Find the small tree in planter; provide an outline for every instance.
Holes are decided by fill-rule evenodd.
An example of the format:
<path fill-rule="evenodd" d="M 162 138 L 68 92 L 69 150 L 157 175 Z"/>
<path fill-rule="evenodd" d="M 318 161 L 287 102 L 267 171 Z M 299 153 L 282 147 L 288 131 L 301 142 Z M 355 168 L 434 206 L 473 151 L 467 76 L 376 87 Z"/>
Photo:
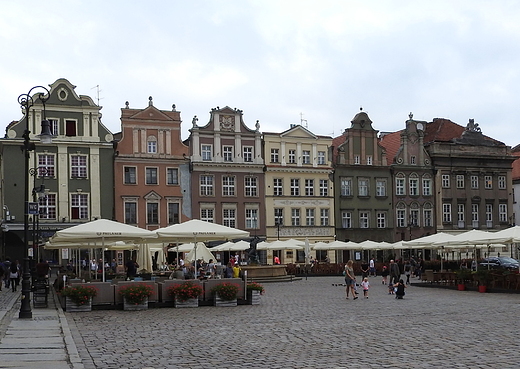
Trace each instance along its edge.
<path fill-rule="evenodd" d="M 237 284 L 226 282 L 217 285 L 211 289 L 211 291 L 212 295 L 216 296 L 222 300 L 227 301 L 232 301 L 237 299 L 238 291 L 239 291 L 239 287 Z"/>
<path fill-rule="evenodd" d="M 486 290 L 490 283 L 492 279 L 491 271 L 485 268 L 479 267 L 475 273 L 476 278 L 478 282 L 479 288 L 479 292 L 486 292 Z"/>
<path fill-rule="evenodd" d="M 172 296 L 179 301 L 184 302 L 188 300 L 197 298 L 202 295 L 203 291 L 202 286 L 191 281 L 186 282 L 173 286 L 168 289 L 168 293 Z"/>
<path fill-rule="evenodd" d="M 460 269 L 455 272 L 458 286 L 459 290 L 464 290 L 465 288 L 466 283 L 471 280 L 472 276 L 472 273 L 470 269 L 464 268 Z"/>

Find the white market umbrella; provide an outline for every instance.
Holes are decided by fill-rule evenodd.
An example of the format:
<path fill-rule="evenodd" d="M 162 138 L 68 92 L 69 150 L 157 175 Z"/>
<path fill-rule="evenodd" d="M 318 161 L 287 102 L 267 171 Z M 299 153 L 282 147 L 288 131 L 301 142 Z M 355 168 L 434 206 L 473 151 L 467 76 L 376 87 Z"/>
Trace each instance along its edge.
<path fill-rule="evenodd" d="M 433 248 L 433 244 L 439 242 L 444 242 L 449 240 L 453 238 L 453 235 L 446 233 L 441 232 L 434 234 L 408 241 L 402 241 L 402 245 L 406 248 Z M 435 248 L 441 248 L 440 244 Z"/>
<path fill-rule="evenodd" d="M 301 241 L 291 240 L 284 241 L 280 240 L 275 240 L 277 241 L 269 242 L 263 241 L 258 244 L 257 250 L 302 250 L 305 248 L 299 244 L 303 243 Z M 305 245 L 305 243 L 302 244 Z"/>
<path fill-rule="evenodd" d="M 153 271 L 153 265 L 150 247 L 148 243 L 145 243 L 141 244 L 137 252 L 137 256 L 136 261 L 139 266 L 138 269 L 139 272 L 150 273 L 154 272 Z"/>
<path fill-rule="evenodd" d="M 233 242 L 229 241 L 215 247 L 211 248 L 211 251 L 242 251 L 246 250 L 250 248 L 250 243 L 246 241 L 242 240 L 241 240 L 237 242 Z"/>
<path fill-rule="evenodd" d="M 352 241 L 346 242 L 345 242 L 337 240 L 332 242 L 328 243 L 319 242 L 315 244 L 314 249 L 315 250 L 359 250 L 360 248 L 358 243 Z"/>
<path fill-rule="evenodd" d="M 217 261 L 215 257 L 210 250 L 211 249 L 208 249 L 204 243 L 200 242 L 198 242 L 196 248 L 195 248 L 189 252 L 185 258 L 187 260 L 196 262 L 196 260 L 201 259 L 206 262 L 209 262 L 209 260 L 213 259 L 213 261 Z"/>
<path fill-rule="evenodd" d="M 168 251 L 175 252 L 189 252 L 194 249 L 195 244 L 191 242 L 192 243 L 186 243 L 168 248 Z M 202 242 L 198 242 L 198 244 L 203 244 Z"/>
<path fill-rule="evenodd" d="M 185 222 L 158 229 L 154 231 L 160 240 L 165 240 L 170 242 L 187 241 L 189 242 L 221 240 L 244 238 L 249 237 L 249 232 L 213 223 L 202 221 L 197 219 L 193 219 Z"/>

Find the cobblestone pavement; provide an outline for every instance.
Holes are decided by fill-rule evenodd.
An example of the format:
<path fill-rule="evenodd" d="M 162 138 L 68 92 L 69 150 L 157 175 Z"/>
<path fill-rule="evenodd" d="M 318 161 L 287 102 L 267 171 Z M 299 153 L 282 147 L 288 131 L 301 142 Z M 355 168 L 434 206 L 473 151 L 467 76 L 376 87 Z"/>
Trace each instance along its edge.
<path fill-rule="evenodd" d="M 332 285 L 343 281 L 341 277 L 315 277 L 289 283 L 265 284 L 266 292 L 260 306 L 241 306 L 228 308 L 204 307 L 193 309 L 162 308 L 136 312 L 113 310 L 77 314 L 65 313 L 85 368 L 196 368 L 209 367 L 232 368 L 500 368 L 520 368 L 519 319 L 520 294 L 497 294 L 415 287 L 408 287 L 404 300 L 396 300 L 381 283 L 380 277 L 370 278 L 372 285 L 368 299 L 363 299 L 361 290 L 358 300 L 345 300 L 345 288 Z"/>

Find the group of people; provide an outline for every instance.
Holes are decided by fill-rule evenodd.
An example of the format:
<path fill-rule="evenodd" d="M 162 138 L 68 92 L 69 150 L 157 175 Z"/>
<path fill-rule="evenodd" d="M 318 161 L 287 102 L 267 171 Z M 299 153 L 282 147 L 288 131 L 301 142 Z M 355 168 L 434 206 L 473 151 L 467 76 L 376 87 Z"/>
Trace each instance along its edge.
<path fill-rule="evenodd" d="M 20 285 L 21 267 L 18 260 L 12 261 L 8 258 L 0 263 L 0 290 L 2 290 L 2 284 L 4 284 L 6 289 L 11 288 L 12 292 L 16 292 L 17 288 Z"/>
<path fill-rule="evenodd" d="M 382 280 L 382 284 L 388 285 L 389 290 L 389 294 L 395 295 L 397 299 L 402 299 L 405 294 L 405 289 L 410 283 L 410 276 L 421 276 L 422 260 L 420 259 L 418 263 L 412 258 L 406 261 L 402 266 L 397 262 L 391 259 L 388 267 L 384 265 L 381 272 Z M 349 260 L 345 265 L 344 273 L 346 289 L 346 299 L 350 299 L 349 294 L 354 300 L 358 299 L 358 293 L 356 290 L 357 285 L 353 265 L 353 261 Z M 363 261 L 361 265 L 362 281 L 360 285 L 363 290 L 363 294 L 364 298 L 368 298 L 368 292 L 370 287 L 369 276 L 375 277 L 377 273 L 374 260 L 372 258 L 369 263 Z M 404 273 L 406 277 L 406 282 L 400 277 Z"/>

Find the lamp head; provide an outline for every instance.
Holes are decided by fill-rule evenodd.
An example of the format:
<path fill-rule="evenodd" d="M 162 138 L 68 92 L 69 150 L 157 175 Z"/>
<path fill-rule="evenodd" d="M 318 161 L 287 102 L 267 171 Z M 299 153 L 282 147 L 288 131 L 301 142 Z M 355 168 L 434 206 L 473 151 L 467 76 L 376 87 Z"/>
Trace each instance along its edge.
<path fill-rule="evenodd" d="M 42 130 L 40 135 L 39 135 L 41 143 L 45 144 L 49 144 L 53 142 L 52 141 L 53 136 L 50 127 L 50 122 L 47 120 L 43 120 L 41 123 Z"/>

